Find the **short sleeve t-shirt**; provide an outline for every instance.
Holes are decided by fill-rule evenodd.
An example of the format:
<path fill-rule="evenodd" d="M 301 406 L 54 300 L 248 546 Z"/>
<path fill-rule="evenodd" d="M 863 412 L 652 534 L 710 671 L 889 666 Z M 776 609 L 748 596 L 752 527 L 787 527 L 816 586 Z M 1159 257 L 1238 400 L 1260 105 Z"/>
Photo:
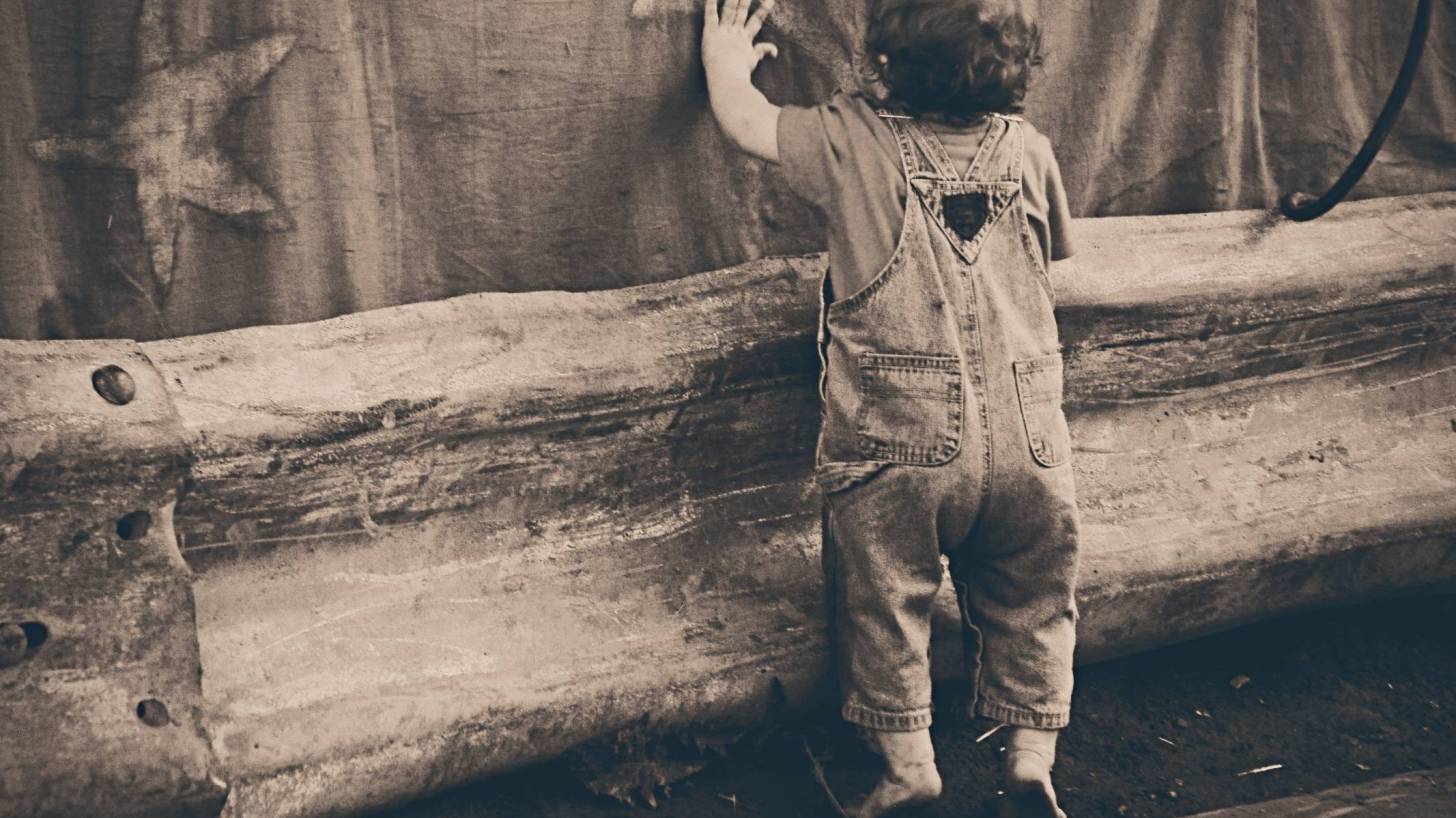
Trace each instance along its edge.
<path fill-rule="evenodd" d="M 777 132 L 780 166 L 792 189 L 823 210 L 827 218 L 831 277 L 837 298 L 854 291 L 870 281 L 889 261 L 899 238 L 907 192 L 898 145 L 892 130 L 863 97 L 839 92 L 825 103 L 812 107 L 784 106 L 778 119 Z M 1026 134 L 1022 187 L 1026 216 L 1045 260 L 1060 260 L 1072 256 L 1071 217 L 1060 173 L 1048 139 L 1026 123 L 1021 124 Z M 984 120 L 959 128 L 931 125 L 961 173 L 968 167 L 978 149 L 986 129 Z"/>

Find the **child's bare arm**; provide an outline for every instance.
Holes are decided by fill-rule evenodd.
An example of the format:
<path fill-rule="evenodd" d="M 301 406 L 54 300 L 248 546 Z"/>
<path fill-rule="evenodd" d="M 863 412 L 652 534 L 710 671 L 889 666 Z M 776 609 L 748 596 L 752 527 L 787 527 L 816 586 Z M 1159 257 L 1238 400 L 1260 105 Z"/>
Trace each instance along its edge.
<path fill-rule="evenodd" d="M 712 109 L 721 129 L 742 150 L 771 162 L 778 162 L 777 125 L 780 108 L 770 102 L 751 82 L 752 71 L 764 56 L 777 56 L 777 48 L 774 44 L 752 42 L 776 0 L 760 0 L 757 9 L 750 14 L 751 0 L 726 0 L 720 17 L 717 0 L 707 0 L 702 45 L 702 58 L 706 72 Z"/>

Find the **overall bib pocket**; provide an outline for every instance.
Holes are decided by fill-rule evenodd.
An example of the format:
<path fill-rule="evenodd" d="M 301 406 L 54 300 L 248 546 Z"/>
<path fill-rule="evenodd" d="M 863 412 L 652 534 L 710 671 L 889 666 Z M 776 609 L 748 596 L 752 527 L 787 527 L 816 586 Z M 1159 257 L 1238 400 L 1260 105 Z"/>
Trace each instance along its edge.
<path fill-rule="evenodd" d="M 857 423 L 857 436 L 861 453 L 868 459 L 915 465 L 939 465 L 951 460 L 960 448 L 963 408 L 961 368 L 956 356 L 887 354 L 865 352 L 859 358 L 861 392 Z"/>
<path fill-rule="evenodd" d="M 1069 461 L 1071 446 L 1069 430 L 1062 406 L 1063 386 L 1063 363 L 1059 353 L 1036 358 L 1014 361 L 1013 366 L 1020 409 L 1032 455 L 1040 465 L 1050 468 L 1059 466 Z"/>

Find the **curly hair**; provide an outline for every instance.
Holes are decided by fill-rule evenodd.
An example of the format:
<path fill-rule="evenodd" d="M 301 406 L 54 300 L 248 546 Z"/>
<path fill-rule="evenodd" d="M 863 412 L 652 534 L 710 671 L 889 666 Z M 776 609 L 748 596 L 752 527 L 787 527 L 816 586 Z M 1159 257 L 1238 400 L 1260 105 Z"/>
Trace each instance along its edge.
<path fill-rule="evenodd" d="M 1042 64 L 1040 28 L 1005 0 L 986 2 L 979 0 L 877 0 L 869 17 L 866 40 L 869 78 L 883 86 L 880 103 L 905 114 L 933 116 L 953 124 L 965 124 L 986 113 L 1020 113 L 1032 69 Z"/>

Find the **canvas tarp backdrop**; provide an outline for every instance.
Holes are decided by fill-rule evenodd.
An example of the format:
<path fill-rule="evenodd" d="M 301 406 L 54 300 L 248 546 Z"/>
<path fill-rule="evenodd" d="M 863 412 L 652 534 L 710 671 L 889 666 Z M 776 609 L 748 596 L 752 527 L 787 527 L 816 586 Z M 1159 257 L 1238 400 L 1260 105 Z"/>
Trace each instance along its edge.
<path fill-rule="evenodd" d="M 287 323 L 470 292 L 609 288 L 674 278 L 763 256 L 821 250 L 818 217 L 787 190 L 773 168 L 735 152 L 713 126 L 697 52 L 702 0 L 604 0 L 527 4 L 503 0 L 0 0 L 0 336 L 18 338 L 177 336 L 263 323 Z M 1044 0 L 1047 64 L 1029 100 L 1028 117 L 1053 138 L 1077 216 L 1151 214 L 1271 206 L 1284 190 L 1323 191 L 1358 148 L 1394 80 L 1416 0 Z M 1456 189 L 1456 0 L 1439 0 L 1424 63 L 1399 124 L 1355 194 L 1362 197 Z M 772 101 L 805 104 L 856 82 L 865 0 L 785 0 L 765 33 L 782 51 L 756 75 Z"/>

